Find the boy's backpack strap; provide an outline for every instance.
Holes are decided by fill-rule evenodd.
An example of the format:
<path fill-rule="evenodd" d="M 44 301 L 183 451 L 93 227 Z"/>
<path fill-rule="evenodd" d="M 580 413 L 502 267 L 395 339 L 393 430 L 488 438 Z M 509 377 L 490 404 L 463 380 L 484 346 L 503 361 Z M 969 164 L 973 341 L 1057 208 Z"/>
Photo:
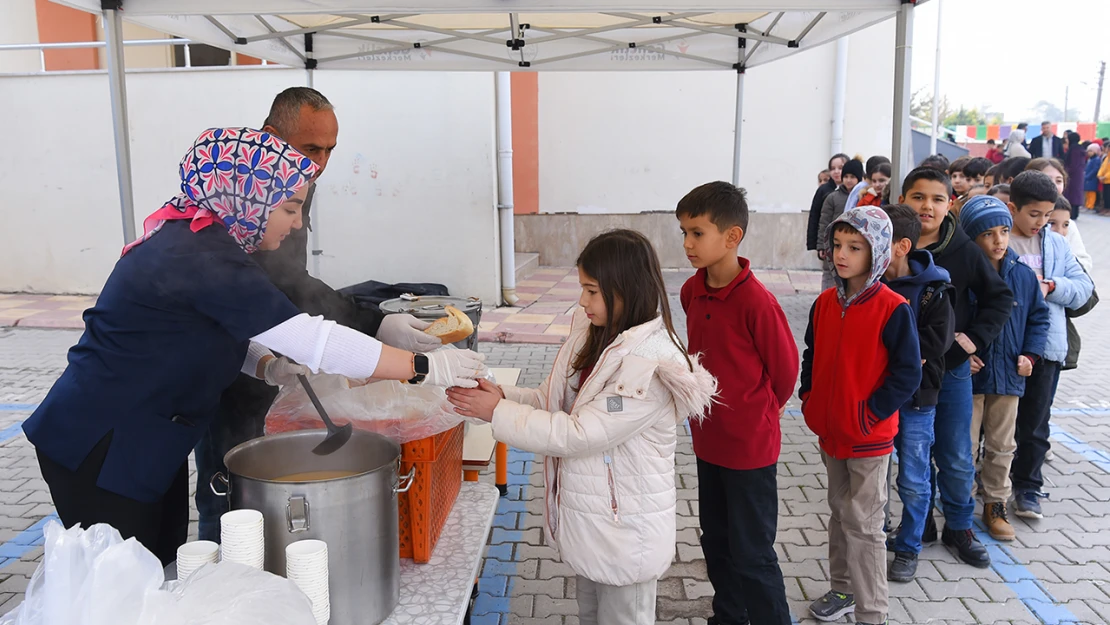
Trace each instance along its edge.
<path fill-rule="evenodd" d="M 938 293 L 942 293 L 951 287 L 949 282 L 935 281 L 926 285 L 922 291 L 919 298 L 918 315 L 919 319 L 925 312 L 930 303 Z"/>

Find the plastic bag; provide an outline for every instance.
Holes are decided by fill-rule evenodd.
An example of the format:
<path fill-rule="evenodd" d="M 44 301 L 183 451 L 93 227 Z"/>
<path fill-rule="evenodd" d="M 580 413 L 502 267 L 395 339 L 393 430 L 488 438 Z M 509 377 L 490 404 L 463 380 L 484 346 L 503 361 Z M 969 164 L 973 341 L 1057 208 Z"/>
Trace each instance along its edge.
<path fill-rule="evenodd" d="M 125 540 L 110 525 L 98 524 L 85 531 L 78 526 L 65 530 L 56 520 L 45 526 L 45 554 L 28 587 L 23 604 L 0 618 L 0 625 L 302 625 L 315 623 L 309 599 L 292 581 L 232 562 L 204 566 L 183 583 L 170 582 L 163 590 L 164 576 L 162 566 L 156 557 L 133 538 Z"/>
<path fill-rule="evenodd" d="M 459 415 L 448 401 L 445 389 L 433 386 L 411 385 L 391 380 L 371 382 L 352 380 L 337 375 L 320 374 L 308 376 L 312 387 L 331 418 L 339 424 L 349 421 L 358 429 L 377 433 L 392 439 L 400 444 L 432 436 L 448 430 L 463 422 L 480 423 L 486 422 Z M 322 420 L 300 384 L 283 386 L 266 417 L 265 434 L 271 434 L 308 429 L 320 429 L 324 427 Z M 487 378 L 496 383 L 491 373 Z"/>
<path fill-rule="evenodd" d="M 217 564 L 207 564 L 198 569 L 183 583 L 176 585 L 172 591 L 159 591 L 148 596 L 140 621 L 144 625 L 303 625 L 315 623 L 310 600 L 293 582 L 270 573 L 232 562 L 224 562 Z"/>
<path fill-rule="evenodd" d="M 96 524 L 86 531 L 77 526 L 65 530 L 58 521 L 50 521 L 45 528 L 45 556 L 32 577 L 22 605 L 0 619 L 0 625 L 138 625 L 147 594 L 158 590 L 164 579 L 163 570 L 157 558 L 134 539 L 123 540 L 117 530 L 106 524 Z"/>

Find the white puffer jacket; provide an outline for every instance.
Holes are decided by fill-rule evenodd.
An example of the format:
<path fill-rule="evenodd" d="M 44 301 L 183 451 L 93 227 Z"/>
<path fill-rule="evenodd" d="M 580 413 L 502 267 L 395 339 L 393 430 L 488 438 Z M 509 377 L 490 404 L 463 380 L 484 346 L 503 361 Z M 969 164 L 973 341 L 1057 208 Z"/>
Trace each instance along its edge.
<path fill-rule="evenodd" d="M 499 402 L 492 420 L 494 438 L 520 449 L 545 455 L 546 531 L 549 543 L 558 547 L 562 558 L 576 573 L 601 584 L 622 586 L 658 579 L 669 567 L 675 554 L 676 524 L 675 450 L 678 424 L 685 418 L 701 418 L 716 392 L 716 380 L 696 362 L 692 373 L 683 354 L 669 337 L 661 317 L 631 329 L 615 338 L 577 394 L 578 377 L 570 365 L 584 344 L 590 323 L 581 309 L 574 316 L 570 337 L 558 353 L 552 372 L 539 389 L 503 388 L 507 399 Z"/>

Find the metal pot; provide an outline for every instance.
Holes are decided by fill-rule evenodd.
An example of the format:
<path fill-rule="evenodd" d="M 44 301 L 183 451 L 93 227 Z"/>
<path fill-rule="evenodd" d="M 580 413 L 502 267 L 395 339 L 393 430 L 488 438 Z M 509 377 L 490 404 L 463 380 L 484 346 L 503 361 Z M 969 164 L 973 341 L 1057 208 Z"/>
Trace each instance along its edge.
<path fill-rule="evenodd" d="M 285 546 L 302 539 L 318 539 L 328 543 L 331 610 L 330 625 L 374 625 L 387 618 L 399 601 L 400 577 L 397 493 L 409 490 L 414 472 L 405 477 L 406 485 L 399 487 L 400 445 L 383 436 L 355 429 L 349 442 L 332 455 L 318 456 L 310 451 L 324 438 L 323 430 L 308 430 L 272 435 L 248 441 L 227 452 L 224 460 L 231 476 L 216 473 L 209 485 L 215 494 L 229 497 L 231 509 L 255 509 L 264 514 L 265 570 L 284 577 L 286 572 Z M 353 472 L 350 477 L 306 482 L 275 481 L 283 476 L 320 471 Z"/>
<path fill-rule="evenodd" d="M 408 296 L 384 301 L 378 306 L 384 314 L 407 313 L 425 321 L 433 321 L 446 316 L 444 306 L 451 305 L 458 309 L 468 316 L 474 325 L 475 331 L 470 337 L 454 344 L 457 348 L 477 351 L 478 337 L 478 328 L 482 313 L 482 303 L 480 299 L 445 296 Z"/>

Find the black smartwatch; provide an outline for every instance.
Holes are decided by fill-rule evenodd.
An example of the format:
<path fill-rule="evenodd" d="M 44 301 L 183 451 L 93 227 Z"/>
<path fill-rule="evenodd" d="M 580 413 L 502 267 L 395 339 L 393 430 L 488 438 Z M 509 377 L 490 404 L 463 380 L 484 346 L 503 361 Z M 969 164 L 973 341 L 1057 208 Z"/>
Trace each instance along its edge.
<path fill-rule="evenodd" d="M 425 354 L 416 353 L 418 354 L 414 354 L 413 365 L 415 375 L 412 379 L 408 380 L 408 384 L 418 384 L 422 383 L 430 372 L 430 366 L 428 358 Z"/>

